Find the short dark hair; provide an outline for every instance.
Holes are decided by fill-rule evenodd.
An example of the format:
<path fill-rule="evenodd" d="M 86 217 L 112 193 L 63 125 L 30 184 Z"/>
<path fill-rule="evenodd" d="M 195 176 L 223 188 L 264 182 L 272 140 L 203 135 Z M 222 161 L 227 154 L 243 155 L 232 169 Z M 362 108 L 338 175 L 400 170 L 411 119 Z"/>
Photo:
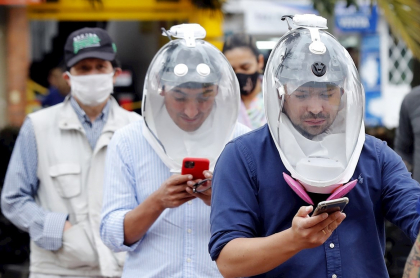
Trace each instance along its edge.
<path fill-rule="evenodd" d="M 230 50 L 237 48 L 242 47 L 250 49 L 257 59 L 260 54 L 260 53 L 256 45 L 256 42 L 253 36 L 243 33 L 239 33 L 228 36 L 226 39 L 223 46 L 222 52 L 225 53 Z"/>

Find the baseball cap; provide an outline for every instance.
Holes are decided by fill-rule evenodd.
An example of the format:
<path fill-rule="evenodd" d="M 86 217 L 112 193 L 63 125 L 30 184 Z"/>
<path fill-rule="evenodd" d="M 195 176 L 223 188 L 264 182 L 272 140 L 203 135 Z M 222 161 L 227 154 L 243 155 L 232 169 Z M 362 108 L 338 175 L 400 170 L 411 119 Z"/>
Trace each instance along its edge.
<path fill-rule="evenodd" d="M 64 49 L 64 56 L 65 62 L 67 67 L 71 67 L 80 61 L 87 58 L 97 58 L 108 61 L 113 61 L 115 58 L 117 49 L 114 43 L 108 33 L 104 29 L 98 28 L 84 28 L 77 30 L 70 34 L 66 41 Z"/>

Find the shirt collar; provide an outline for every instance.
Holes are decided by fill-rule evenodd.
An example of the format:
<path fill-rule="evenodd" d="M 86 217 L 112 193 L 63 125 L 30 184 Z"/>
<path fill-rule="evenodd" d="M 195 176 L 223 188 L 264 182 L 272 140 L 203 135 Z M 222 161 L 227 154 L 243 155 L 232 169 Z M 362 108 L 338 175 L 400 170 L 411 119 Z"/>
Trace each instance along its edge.
<path fill-rule="evenodd" d="M 81 108 L 75 99 L 70 95 L 70 101 L 71 105 L 76 113 L 81 122 L 87 122 L 91 123 L 90 118 L 86 115 L 85 111 Z M 109 113 L 109 109 L 110 103 L 109 98 L 108 100 L 100 115 L 97 117 L 95 121 L 99 119 L 103 121 L 106 121 Z"/>

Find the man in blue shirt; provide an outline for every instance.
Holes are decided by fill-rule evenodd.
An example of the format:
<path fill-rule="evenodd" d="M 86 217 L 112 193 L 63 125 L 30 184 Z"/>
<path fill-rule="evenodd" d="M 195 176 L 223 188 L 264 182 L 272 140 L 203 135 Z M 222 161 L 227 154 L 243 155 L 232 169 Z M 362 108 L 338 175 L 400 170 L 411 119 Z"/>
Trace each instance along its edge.
<path fill-rule="evenodd" d="M 51 69 L 48 76 L 48 81 L 50 85 L 48 90 L 48 94 L 42 100 L 42 105 L 44 108 L 55 105 L 64 101 L 66 96 L 70 93 L 70 88 L 63 76 L 63 72 L 60 67 L 56 67 Z"/>
<path fill-rule="evenodd" d="M 381 141 L 364 134 L 363 115 L 363 92 L 358 75 L 349 55 L 337 41 L 322 29 L 326 29 L 326 22 L 319 17 L 306 15 L 293 17 L 296 28 L 284 36 L 273 51 L 267 65 L 263 91 L 268 125 L 231 141 L 225 148 L 218 161 L 214 172 L 212 197 L 210 254 L 224 277 L 388 277 L 384 259 L 385 243 L 385 218 L 399 226 L 413 241 L 418 235 L 420 218 L 414 209 L 420 193 L 420 189 L 407 171 L 400 157 Z M 350 201 L 344 213 L 340 212 L 310 216 L 314 206 L 321 201 L 337 199 L 345 195 Z"/>

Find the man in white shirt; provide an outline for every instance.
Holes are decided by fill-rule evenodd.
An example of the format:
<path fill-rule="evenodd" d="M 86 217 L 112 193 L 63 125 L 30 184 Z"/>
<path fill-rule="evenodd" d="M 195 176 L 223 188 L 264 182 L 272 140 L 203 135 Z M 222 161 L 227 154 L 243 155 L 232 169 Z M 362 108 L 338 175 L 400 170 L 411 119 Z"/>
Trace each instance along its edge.
<path fill-rule="evenodd" d="M 210 162 L 210 171 L 204 171 L 205 178 L 211 179 L 215 162 L 227 142 L 233 138 L 247 132 L 248 128 L 236 122 L 239 108 L 240 98 L 239 88 L 233 71 L 223 55 L 214 47 L 198 38 L 199 32 L 193 25 L 183 25 L 178 33 L 180 39 L 172 41 L 163 47 L 155 57 L 147 73 L 142 107 L 144 120 L 130 125 L 118 132 L 111 143 L 107 161 L 101 229 L 101 237 L 107 246 L 114 251 L 129 251 L 124 268 L 123 277 L 138 277 L 139 273 L 144 277 L 221 277 L 216 265 L 211 261 L 207 249 L 210 232 L 209 220 L 210 212 L 211 189 L 197 193 L 193 193 L 193 187 L 196 182 L 191 175 L 180 175 L 183 158 L 188 157 L 208 158 Z M 182 37 L 189 32 L 190 36 Z"/>

